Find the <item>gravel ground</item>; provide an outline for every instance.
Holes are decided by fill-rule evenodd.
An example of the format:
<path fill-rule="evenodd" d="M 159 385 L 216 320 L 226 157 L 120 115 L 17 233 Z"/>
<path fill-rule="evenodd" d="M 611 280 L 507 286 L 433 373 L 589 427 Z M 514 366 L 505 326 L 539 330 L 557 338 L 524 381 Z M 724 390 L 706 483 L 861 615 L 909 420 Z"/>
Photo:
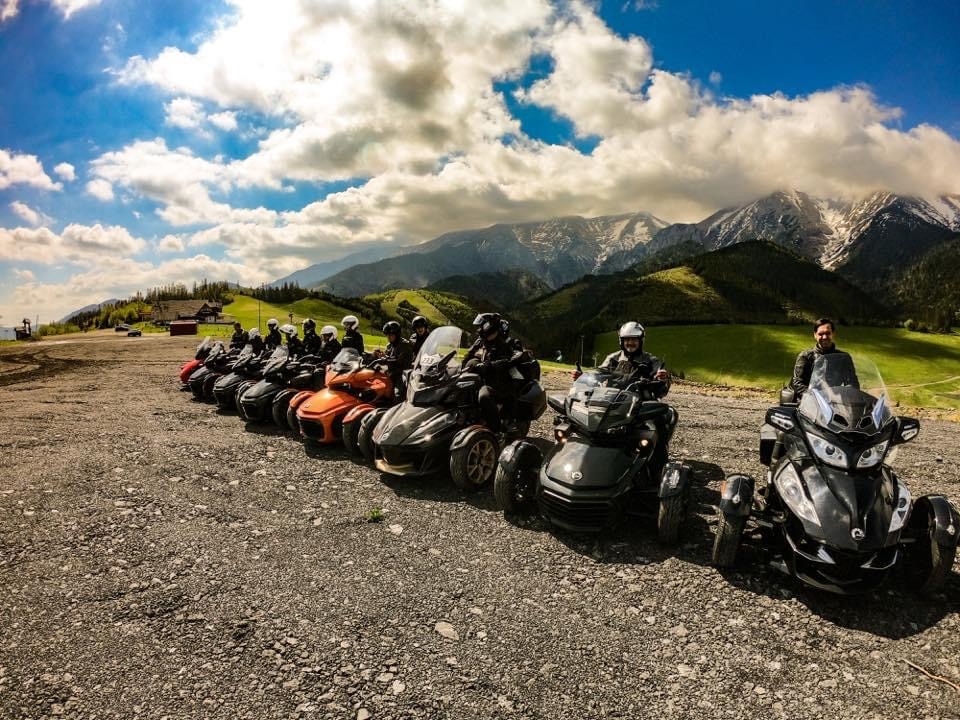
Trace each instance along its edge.
<path fill-rule="evenodd" d="M 720 470 L 756 472 L 756 432 L 767 400 L 713 396 L 679 387 L 669 396 L 682 414 L 672 454 L 694 461 L 698 482 L 684 543 L 674 552 L 658 547 L 651 522 L 600 539 L 551 533 L 541 522 L 510 523 L 495 509 L 490 491 L 463 498 L 448 481 L 387 481 L 334 448 L 308 452 L 298 440 L 269 429 L 249 428 L 176 390 L 179 363 L 191 356 L 195 338 L 92 336 L 0 349 L 0 449 L 0 718 L 667 718 L 959 718 L 960 692 L 907 666 L 907 660 L 960 685 L 960 577 L 955 570 L 942 596 L 922 601 L 892 586 L 868 597 L 845 599 L 814 592 L 762 566 L 759 549 L 747 546 L 737 570 L 722 574 L 708 565 Z M 960 499 L 960 426 L 930 420 L 916 443 L 902 448 L 896 464 L 916 495 L 937 490 Z M 383 508 L 383 523 L 367 523 L 365 514 Z M 551 419 L 544 416 L 534 432 L 547 435 Z"/>

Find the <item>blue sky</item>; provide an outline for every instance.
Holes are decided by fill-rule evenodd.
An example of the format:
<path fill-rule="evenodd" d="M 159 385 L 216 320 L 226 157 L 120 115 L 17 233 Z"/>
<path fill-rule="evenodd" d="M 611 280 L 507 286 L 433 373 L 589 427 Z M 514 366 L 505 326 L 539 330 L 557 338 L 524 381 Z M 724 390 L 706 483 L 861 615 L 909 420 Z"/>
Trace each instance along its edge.
<path fill-rule="evenodd" d="M 74 307 L 163 282 L 214 277 L 256 283 L 375 244 L 421 242 L 450 229 L 576 213 L 587 215 L 646 209 L 669 221 L 697 221 L 717 208 L 789 186 L 824 196 L 853 198 L 880 187 L 926 195 L 960 191 L 960 49 L 960 3 L 833 2 L 551 2 L 540 0 L 476 4 L 455 2 L 323 3 L 230 1 L 0 0 L 0 66 L 14 70 L 0 74 L 0 326 L 26 313 L 51 320 Z"/>

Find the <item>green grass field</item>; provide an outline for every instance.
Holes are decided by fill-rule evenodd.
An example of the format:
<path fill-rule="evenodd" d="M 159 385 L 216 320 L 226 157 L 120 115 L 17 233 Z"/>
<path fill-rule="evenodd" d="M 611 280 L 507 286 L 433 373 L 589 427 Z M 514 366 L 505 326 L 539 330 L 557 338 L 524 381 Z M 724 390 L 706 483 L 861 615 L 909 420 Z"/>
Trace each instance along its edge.
<path fill-rule="evenodd" d="M 399 316 L 398 310 L 400 303 L 405 300 L 411 305 L 417 308 L 420 315 L 424 316 L 432 327 L 448 324 L 448 320 L 444 314 L 428 300 L 424 294 L 414 290 L 397 290 L 378 294 L 370 297 L 378 299 L 383 312 L 392 317 Z"/>
<path fill-rule="evenodd" d="M 687 379 L 701 382 L 776 390 L 789 382 L 797 352 L 813 345 L 812 329 L 805 326 L 723 325 L 695 325 L 691 326 L 655 326 L 649 328 L 645 348 L 665 360 L 674 371 L 682 371 Z M 837 336 L 837 347 L 852 353 L 859 367 L 871 361 L 876 365 L 894 401 L 907 406 L 960 410 L 960 333 L 946 335 L 914 333 L 903 329 L 864 327 L 840 327 Z M 597 348 L 600 359 L 617 348 L 616 333 L 607 333 L 597 338 Z"/>
<path fill-rule="evenodd" d="M 345 315 L 357 313 L 319 299 L 308 298 L 283 306 L 259 302 L 259 315 L 257 299 L 246 296 L 237 296 L 233 302 L 224 306 L 224 314 L 239 321 L 246 331 L 258 325 L 265 334 L 267 321 L 271 318 L 276 318 L 282 324 L 290 321 L 289 314 L 293 312 L 293 319 L 302 337 L 302 328 L 299 327 L 303 320 L 309 317 L 316 321 L 318 330 L 328 324 L 337 328 L 338 335 L 342 340 L 343 332 L 341 321 Z M 360 320 L 360 332 L 364 336 L 366 344 L 371 347 L 385 345 L 385 339 L 379 329 L 372 328 L 367 320 L 358 316 Z M 201 324 L 198 331 L 200 336 L 230 336 L 234 330 L 230 324 Z"/>

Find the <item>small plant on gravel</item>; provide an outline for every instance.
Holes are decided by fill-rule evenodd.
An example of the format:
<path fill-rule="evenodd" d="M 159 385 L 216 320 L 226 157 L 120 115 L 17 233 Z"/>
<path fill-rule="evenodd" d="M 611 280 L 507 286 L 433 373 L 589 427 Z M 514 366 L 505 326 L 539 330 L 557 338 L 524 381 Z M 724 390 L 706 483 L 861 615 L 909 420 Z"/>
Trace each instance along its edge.
<path fill-rule="evenodd" d="M 377 523 L 382 522 L 384 518 L 384 514 L 381 508 L 373 508 L 366 513 L 366 519 L 368 523 Z"/>

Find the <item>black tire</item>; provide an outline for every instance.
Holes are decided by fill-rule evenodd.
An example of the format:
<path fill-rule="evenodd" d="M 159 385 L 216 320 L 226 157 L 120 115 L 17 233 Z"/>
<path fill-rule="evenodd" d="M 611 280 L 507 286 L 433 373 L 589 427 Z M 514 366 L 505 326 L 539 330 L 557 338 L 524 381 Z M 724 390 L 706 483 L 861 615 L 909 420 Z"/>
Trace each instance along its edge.
<path fill-rule="evenodd" d="M 933 536 L 934 520 L 931 512 L 927 532 L 920 536 L 906 553 L 904 559 L 906 580 L 909 587 L 921 596 L 928 596 L 936 593 L 942 588 L 950 574 L 956 556 L 956 547 L 946 547 L 939 544 Z"/>
<path fill-rule="evenodd" d="M 219 376 L 210 375 L 204 380 L 202 393 L 203 395 L 203 400 L 208 402 L 215 399 L 214 392 L 214 387 L 219 377 Z"/>
<path fill-rule="evenodd" d="M 287 411 L 291 397 L 287 396 L 275 400 L 272 404 L 271 408 L 273 421 L 281 430 L 287 430 L 289 427 L 287 423 Z"/>
<path fill-rule="evenodd" d="M 499 508 L 507 515 L 528 515 L 532 505 L 532 494 L 533 488 L 524 485 L 522 476 L 523 470 L 519 469 L 508 475 L 498 463 L 494 479 L 494 497 Z"/>
<path fill-rule="evenodd" d="M 290 430 L 298 435 L 301 435 L 299 421 L 297 415 L 297 408 L 288 406 L 286 413 L 286 423 Z"/>
<path fill-rule="evenodd" d="M 686 499 L 683 493 L 668 497 L 660 498 L 657 528 L 659 543 L 667 545 L 673 545 L 677 543 L 686 513 Z"/>
<path fill-rule="evenodd" d="M 373 433 L 379 420 L 380 414 L 372 412 L 364 416 L 362 420 L 358 432 L 357 443 L 358 451 L 365 461 L 373 466 L 375 459 L 375 449 L 373 439 Z"/>
<path fill-rule="evenodd" d="M 363 417 L 343 424 L 342 437 L 343 443 L 345 448 L 349 454 L 355 457 L 363 457 L 359 447 L 359 435 Z"/>
<path fill-rule="evenodd" d="M 746 517 L 738 516 L 728 516 L 719 510 L 712 555 L 712 564 L 719 568 L 731 568 L 735 563 L 746 521 Z"/>
<path fill-rule="evenodd" d="M 250 387 L 249 383 L 243 381 L 238 387 L 234 395 L 234 406 L 241 419 L 245 419 L 245 415 L 242 410 L 241 397 L 248 387 Z"/>
<path fill-rule="evenodd" d="M 464 492 L 474 492 L 491 482 L 494 478 L 499 452 L 498 444 L 495 436 L 488 431 L 474 433 L 463 446 L 451 451 L 450 466 L 451 477 L 455 485 Z"/>

